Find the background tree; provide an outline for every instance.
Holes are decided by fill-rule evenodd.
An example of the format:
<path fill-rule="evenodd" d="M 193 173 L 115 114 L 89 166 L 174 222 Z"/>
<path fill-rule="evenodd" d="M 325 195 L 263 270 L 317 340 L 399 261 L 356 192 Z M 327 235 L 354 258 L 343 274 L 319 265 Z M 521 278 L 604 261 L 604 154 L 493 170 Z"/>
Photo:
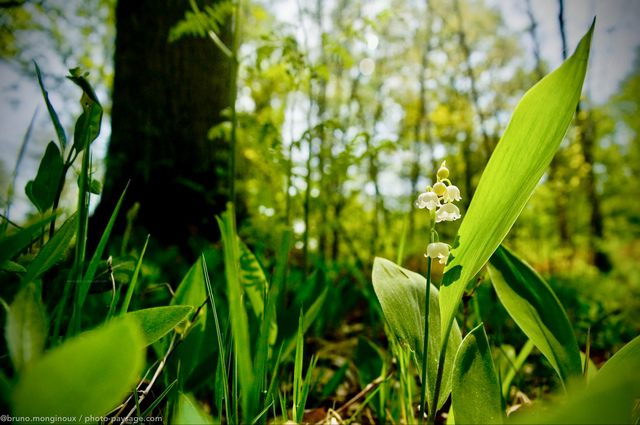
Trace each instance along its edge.
<path fill-rule="evenodd" d="M 97 229 L 104 226 L 127 183 L 131 181 L 123 208 L 125 212 L 137 201 L 140 205 L 136 223 L 161 241 L 177 245 L 185 251 L 189 236 L 197 235 L 215 240 L 217 235 L 215 215 L 224 210 L 228 192 L 227 165 L 230 153 L 229 143 L 221 138 L 210 140 L 208 134 L 210 128 L 224 119 L 222 113 L 230 104 L 231 60 L 207 38 L 184 37 L 173 42 L 169 40 L 171 29 L 184 18 L 188 2 L 160 1 L 118 2 L 116 9 L 116 43 L 114 59 L 112 130 L 106 162 L 107 169 L 102 199 L 92 219 Z M 230 42 L 229 25 L 221 25 L 223 42 Z"/>

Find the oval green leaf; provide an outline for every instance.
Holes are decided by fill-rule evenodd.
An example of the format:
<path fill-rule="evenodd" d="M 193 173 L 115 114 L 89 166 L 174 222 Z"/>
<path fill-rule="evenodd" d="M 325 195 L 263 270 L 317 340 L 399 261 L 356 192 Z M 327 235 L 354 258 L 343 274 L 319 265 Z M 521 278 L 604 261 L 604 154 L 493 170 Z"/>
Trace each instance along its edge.
<path fill-rule="evenodd" d="M 172 330 L 187 318 L 189 314 L 193 309 L 191 306 L 163 306 L 135 311 L 127 313 L 125 317 L 130 318 L 137 322 L 141 329 L 145 343 L 145 345 L 150 345 L 161 338 Z"/>
<path fill-rule="evenodd" d="M 426 285 L 426 279 L 418 274 L 398 266 L 391 261 L 377 257 L 374 262 L 372 277 L 374 289 L 379 300 L 385 317 L 395 335 L 402 344 L 407 346 L 414 354 L 414 362 L 421 376 L 424 341 L 424 332 Z M 438 359 L 441 347 L 441 332 L 439 294 L 435 286 L 431 285 L 429 320 L 429 333 L 427 367 L 427 388 L 428 400 L 432 400 L 435 386 Z M 461 333 L 456 322 L 447 346 L 443 377 L 438 403 L 438 409 L 445 403 L 451 390 L 451 373 L 456 352 L 461 342 Z"/>
<path fill-rule="evenodd" d="M 68 340 L 60 346 L 52 350 L 34 363 L 21 374 L 12 394 L 12 412 L 14 416 L 31 417 L 76 417 L 75 422 L 83 422 L 87 416 L 103 416 L 122 401 L 135 385 L 144 364 L 144 344 L 138 328 L 133 322 L 126 320 L 118 320 L 110 324 Z"/>
<path fill-rule="evenodd" d="M 32 198 L 30 198 L 35 204 L 39 211 L 43 212 L 52 207 L 62 177 L 63 169 L 63 160 L 58 147 L 52 140 L 47 146 L 45 153 L 41 161 L 35 178 L 30 188 Z"/>
<path fill-rule="evenodd" d="M 582 365 L 579 348 L 570 322 L 559 300 L 546 282 L 537 274 L 535 270 L 502 245 L 494 253 L 489 262 L 489 270 L 493 285 L 500 300 L 510 315 L 527 336 L 549 361 L 565 384 L 570 377 L 582 375 Z"/>
<path fill-rule="evenodd" d="M 463 424 L 500 424 L 504 422 L 504 410 L 502 406 L 502 400 L 500 384 L 492 358 L 491 350 L 483 324 L 481 324 L 464 337 L 456 355 L 452 378 L 452 405 L 455 410 L 455 422 Z"/>
<path fill-rule="evenodd" d="M 587 66 L 593 29 L 593 25 L 578 46 L 576 52 L 558 69 L 543 79 L 526 93 L 515 110 L 509 124 L 488 163 L 456 238 L 440 289 L 443 333 L 447 331 L 456 313 L 466 285 L 482 267 L 502 241 L 526 204 L 537 184 L 549 165 L 568 128 L 579 101 Z"/>

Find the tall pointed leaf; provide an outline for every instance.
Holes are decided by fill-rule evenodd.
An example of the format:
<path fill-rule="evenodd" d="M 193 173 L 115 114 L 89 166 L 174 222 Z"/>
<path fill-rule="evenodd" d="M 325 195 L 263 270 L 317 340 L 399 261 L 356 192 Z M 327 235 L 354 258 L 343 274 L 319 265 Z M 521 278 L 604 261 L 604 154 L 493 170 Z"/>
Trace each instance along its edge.
<path fill-rule="evenodd" d="M 613 383 L 623 381 L 630 377 L 636 377 L 632 395 L 636 398 L 640 398 L 640 336 L 638 336 L 622 348 L 612 357 L 608 360 L 605 364 L 596 374 L 588 386 L 607 386 Z"/>
<path fill-rule="evenodd" d="M 70 216 L 63 225 L 43 247 L 28 268 L 26 273 L 21 280 L 21 284 L 24 285 L 28 283 L 38 276 L 46 271 L 58 261 L 68 247 L 75 235 L 76 230 L 77 214 Z"/>
<path fill-rule="evenodd" d="M 36 71 L 39 84 L 49 113 L 55 128 L 60 145 L 62 151 L 64 152 L 66 148 L 66 144 L 67 140 L 64 130 L 54 109 L 48 97 L 48 93 L 45 89 L 42 79 L 40 70 L 36 62 L 34 61 Z"/>
<path fill-rule="evenodd" d="M 481 324 L 464 337 L 456 356 L 452 379 L 452 405 L 455 410 L 455 419 L 457 423 L 466 424 L 498 424 L 504 422 L 504 411 L 502 407 L 502 400 L 500 384 L 492 358 L 491 350 L 483 324 Z"/>
<path fill-rule="evenodd" d="M 592 26 L 579 44 L 575 53 L 558 69 L 543 79 L 526 93 L 515 110 L 509 124 L 489 161 L 455 240 L 449 263 L 447 264 L 440 289 L 440 302 L 442 313 L 442 328 L 445 333 L 453 320 L 466 285 L 482 267 L 502 241 L 526 204 L 537 184 L 549 165 L 569 126 L 579 100 L 585 76 L 594 26 Z"/>
<path fill-rule="evenodd" d="M 500 300 L 510 315 L 522 330 L 549 361 L 565 384 L 571 376 L 580 376 L 582 372 L 582 365 L 579 348 L 571 325 L 567 316 L 558 299 L 547 283 L 537 274 L 535 270 L 503 246 L 499 246 L 490 259 L 489 270 L 493 285 Z"/>
<path fill-rule="evenodd" d="M 375 258 L 372 277 L 374 289 L 381 304 L 384 315 L 391 328 L 401 344 L 408 346 L 414 355 L 414 361 L 418 370 L 421 371 L 424 342 L 424 330 L 426 286 L 426 279 L 420 275 L 398 266 L 388 260 L 381 258 Z M 429 320 L 429 329 L 427 377 L 429 401 L 433 399 L 438 361 L 441 345 L 439 294 L 435 286 L 431 285 Z M 461 334 L 456 322 L 448 343 L 444 371 L 444 377 L 439 395 L 438 407 L 442 406 L 447 399 L 451 388 L 451 373 L 456 353 L 461 341 Z"/>
<path fill-rule="evenodd" d="M 188 315 L 194 310 L 191 306 L 162 306 L 134 311 L 127 313 L 124 317 L 134 320 L 140 327 L 146 345 L 149 345 L 161 338 L 172 330 L 182 322 L 188 319 Z"/>

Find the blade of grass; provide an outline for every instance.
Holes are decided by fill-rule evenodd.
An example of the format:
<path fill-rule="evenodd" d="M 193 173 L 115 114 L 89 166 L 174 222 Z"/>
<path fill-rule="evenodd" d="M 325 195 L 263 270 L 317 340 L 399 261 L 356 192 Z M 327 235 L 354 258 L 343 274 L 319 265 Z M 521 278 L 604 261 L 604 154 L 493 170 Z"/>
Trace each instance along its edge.
<path fill-rule="evenodd" d="M 177 382 L 177 378 L 161 393 L 159 397 L 155 399 L 153 403 L 144 411 L 142 415 L 138 415 L 145 419 L 161 401 L 166 397 L 170 390 L 174 387 Z"/>
<path fill-rule="evenodd" d="M 131 280 L 121 308 L 120 315 L 123 315 L 127 313 L 131 299 L 135 290 L 136 285 L 145 252 L 149 241 L 150 235 L 148 235 L 144 246 L 139 258 Z"/>
<path fill-rule="evenodd" d="M 231 411 L 230 406 L 230 396 L 228 384 L 228 376 L 226 366 L 226 352 L 222 335 L 221 333 L 217 310 L 215 303 L 215 299 L 210 282 L 204 254 L 202 254 L 202 264 L 204 277 L 209 298 L 212 308 L 216 330 L 219 353 L 219 361 L 221 364 L 220 370 L 223 375 L 222 379 L 223 383 L 225 408 L 226 415 L 228 416 Z"/>

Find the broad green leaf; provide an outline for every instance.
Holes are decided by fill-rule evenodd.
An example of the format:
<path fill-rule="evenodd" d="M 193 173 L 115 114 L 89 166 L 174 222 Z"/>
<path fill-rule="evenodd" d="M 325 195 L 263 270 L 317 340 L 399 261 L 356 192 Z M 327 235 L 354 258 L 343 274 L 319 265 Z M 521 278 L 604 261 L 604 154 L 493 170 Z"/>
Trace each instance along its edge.
<path fill-rule="evenodd" d="M 63 128 L 53 107 L 48 97 L 48 93 L 45 89 L 43 83 L 40 70 L 35 60 L 34 63 L 39 83 L 46 105 L 54 126 L 63 153 L 66 148 L 66 143 L 67 139 Z"/>
<path fill-rule="evenodd" d="M 52 140 L 47 146 L 45 153 L 41 161 L 35 178 L 33 182 L 30 186 L 31 197 L 30 198 L 41 213 L 52 207 L 62 176 L 63 170 L 63 160 L 57 145 Z"/>
<path fill-rule="evenodd" d="M 8 310 L 5 327 L 5 336 L 10 357 L 16 371 L 20 372 L 31 362 L 39 357 L 44 349 L 48 334 L 48 326 L 45 307 L 42 302 L 41 293 L 35 282 L 31 282 L 18 292 Z"/>
<path fill-rule="evenodd" d="M 42 232 L 44 228 L 55 216 L 52 215 L 26 228 L 20 230 L 16 233 L 0 239 L 0 264 L 10 259 L 30 245 L 33 240 L 37 237 L 38 233 Z"/>
<path fill-rule="evenodd" d="M 80 101 L 83 111 L 76 123 L 74 133 L 74 143 L 73 145 L 77 152 L 81 152 L 95 140 L 100 132 L 103 110 L 93 89 L 86 79 L 87 74 L 82 74 L 78 68 L 70 69 L 71 76 L 66 77 L 82 88 L 83 92 Z"/>
<path fill-rule="evenodd" d="M 69 246 L 76 233 L 77 225 L 77 214 L 72 214 L 48 242 L 43 247 L 28 268 L 26 273 L 21 280 L 21 284 L 25 285 L 50 268 L 59 260 Z"/>
<path fill-rule="evenodd" d="M 574 54 L 558 69 L 543 79 L 526 93 L 515 110 L 509 124 L 491 157 L 484 171 L 473 199 L 460 227 L 442 280 L 440 302 L 442 314 L 442 328 L 445 333 L 453 321 L 466 285 L 482 267 L 502 241 L 526 204 L 537 184 L 549 165 L 567 130 L 579 101 L 587 66 L 594 25 L 583 38 Z"/>
<path fill-rule="evenodd" d="M 193 395 L 180 392 L 177 401 L 176 412 L 171 423 L 189 425 L 194 425 L 211 424 L 212 422 L 208 415 L 206 414 Z"/>
<path fill-rule="evenodd" d="M 198 308 L 206 301 L 207 297 L 202 265 L 202 258 L 200 257 L 192 267 L 188 271 L 177 288 L 175 294 L 170 303 L 170 305 L 189 305 L 196 309 Z"/>
<path fill-rule="evenodd" d="M 420 375 L 423 355 L 426 285 L 426 279 L 420 275 L 398 266 L 388 260 L 377 257 L 374 262 L 372 277 L 374 289 L 382 307 L 386 319 L 395 335 L 403 346 L 407 346 L 414 353 L 414 361 Z M 441 331 L 439 297 L 439 293 L 435 286 L 431 285 L 429 316 L 429 333 L 427 367 L 427 388 L 428 400 L 433 400 L 439 354 L 441 349 Z M 461 342 L 461 333 L 456 322 L 448 342 L 442 383 L 438 403 L 438 409 L 445 403 L 451 390 L 451 373 L 456 352 Z"/>
<path fill-rule="evenodd" d="M 483 324 L 481 324 L 464 337 L 456 355 L 452 378 L 452 405 L 455 410 L 455 418 L 457 423 L 466 424 L 496 424 L 504 422 L 504 412 L 502 405 L 501 387 L 492 358 L 491 350 Z"/>
<path fill-rule="evenodd" d="M 14 416 L 71 417 L 90 416 L 103 416 L 119 404 L 132 389 L 140 375 L 144 364 L 144 341 L 137 326 L 129 320 L 119 320 L 67 340 L 63 344 L 47 353 L 21 374 L 12 395 L 12 412 Z"/>
<path fill-rule="evenodd" d="M 255 256 L 243 242 L 239 237 L 238 240 L 240 259 L 240 276 L 242 284 L 255 313 L 256 317 L 260 318 L 263 314 L 264 310 L 264 295 L 268 288 L 267 280 L 263 270 Z"/>
<path fill-rule="evenodd" d="M 609 359 L 600 370 L 599 369 L 589 385 L 589 389 L 593 386 L 607 386 L 613 383 L 622 381 L 631 376 L 639 377 L 633 390 L 633 394 L 636 398 L 640 397 L 640 376 L 637 371 L 640 371 L 640 336 L 634 339 L 617 352 L 614 356 Z"/>
<path fill-rule="evenodd" d="M 125 317 L 133 319 L 141 328 L 144 339 L 146 345 L 149 345 L 158 340 L 175 328 L 175 327 L 188 318 L 189 313 L 194 309 L 190 306 L 164 306 L 139 310 L 127 313 Z"/>
<path fill-rule="evenodd" d="M 579 348 L 571 325 L 567 316 L 558 299 L 547 283 L 537 274 L 535 270 L 503 246 L 499 246 L 489 261 L 489 270 L 493 285 L 500 300 L 510 315 L 527 336 L 549 361 L 565 384 L 569 378 L 580 376 L 582 372 L 582 367 Z"/>

